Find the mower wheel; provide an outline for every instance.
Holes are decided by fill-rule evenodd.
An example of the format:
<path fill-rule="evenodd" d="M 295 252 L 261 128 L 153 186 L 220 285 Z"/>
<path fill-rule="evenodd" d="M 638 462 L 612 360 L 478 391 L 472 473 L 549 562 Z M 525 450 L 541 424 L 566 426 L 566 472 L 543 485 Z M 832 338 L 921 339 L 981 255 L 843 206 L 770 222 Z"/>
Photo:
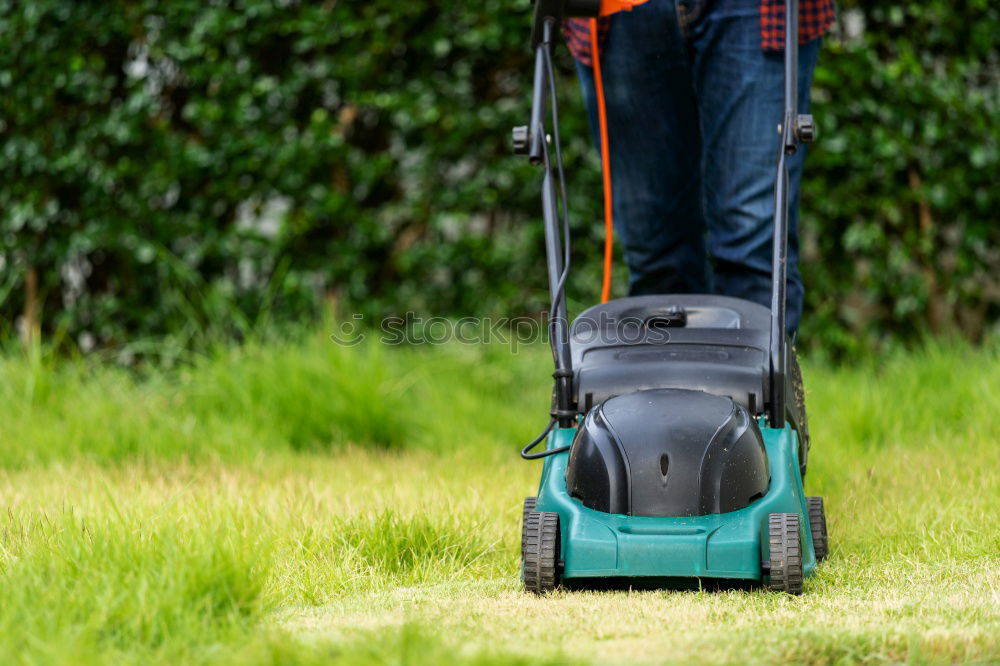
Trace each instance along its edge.
<path fill-rule="evenodd" d="M 776 513 L 769 515 L 768 527 L 770 568 L 769 588 L 797 595 L 803 592 L 803 570 L 799 515 L 795 513 Z"/>
<path fill-rule="evenodd" d="M 798 433 L 801 440 L 800 451 L 800 475 L 804 479 L 806 475 L 810 445 L 810 441 L 803 380 L 796 349 L 792 347 L 789 355 L 791 379 L 794 403 L 799 416 Z"/>
<path fill-rule="evenodd" d="M 554 590 L 559 584 L 560 575 L 559 568 L 560 540 L 559 513 L 530 511 L 525 521 L 525 544 L 523 558 L 523 573 L 525 590 L 537 594 L 542 594 Z"/>
<path fill-rule="evenodd" d="M 823 498 L 816 496 L 811 497 L 807 497 L 808 516 L 815 556 L 817 561 L 822 561 L 827 557 L 828 551 L 828 538 Z"/>
<path fill-rule="evenodd" d="M 525 498 L 523 504 L 522 527 L 521 556 L 523 560 L 526 541 L 526 529 L 528 514 L 534 511 L 537 504 L 537 497 L 530 496 Z"/>

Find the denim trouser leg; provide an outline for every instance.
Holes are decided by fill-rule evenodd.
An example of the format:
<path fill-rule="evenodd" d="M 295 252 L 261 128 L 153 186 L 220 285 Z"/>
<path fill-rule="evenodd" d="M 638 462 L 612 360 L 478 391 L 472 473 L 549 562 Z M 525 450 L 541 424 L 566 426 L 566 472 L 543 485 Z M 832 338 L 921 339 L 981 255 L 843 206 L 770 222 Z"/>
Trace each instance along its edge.
<path fill-rule="evenodd" d="M 692 75 L 672 2 L 652 0 L 635 11 L 615 17 L 601 58 L 608 123 L 616 232 L 622 244 L 630 276 L 630 295 L 709 291 L 705 221 L 701 209 L 700 142 L 697 131 L 697 114 Z M 592 69 L 578 65 L 584 95 L 591 117 L 591 125 L 597 137 L 597 116 Z"/>
<path fill-rule="evenodd" d="M 616 228 L 623 240 L 630 276 L 630 294 L 712 291 L 770 305 L 774 187 L 779 139 L 777 128 L 783 113 L 783 55 L 760 50 L 759 0 L 652 0 L 646 4 L 614 17 L 602 57 L 608 115 Z M 804 149 L 790 159 L 790 186 L 787 328 L 794 333 L 801 317 L 803 290 L 798 264 L 798 201 Z M 819 41 L 800 45 L 799 111 L 806 112 Z M 596 107 L 591 69 L 578 66 L 592 124 L 596 129 Z"/>

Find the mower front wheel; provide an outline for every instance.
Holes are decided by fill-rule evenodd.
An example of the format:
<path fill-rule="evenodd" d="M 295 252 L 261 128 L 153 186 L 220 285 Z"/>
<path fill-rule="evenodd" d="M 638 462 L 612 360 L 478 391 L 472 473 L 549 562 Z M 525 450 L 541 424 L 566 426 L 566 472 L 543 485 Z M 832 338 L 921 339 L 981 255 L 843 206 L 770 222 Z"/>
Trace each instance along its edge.
<path fill-rule="evenodd" d="M 560 538 L 559 513 L 530 511 L 526 514 L 524 528 L 523 573 L 525 590 L 537 594 L 542 594 L 554 590 L 560 584 L 559 558 L 561 546 Z"/>
<path fill-rule="evenodd" d="M 803 594 L 803 570 L 800 516 L 796 513 L 776 513 L 769 515 L 768 526 L 769 561 L 769 588 L 795 595 Z"/>

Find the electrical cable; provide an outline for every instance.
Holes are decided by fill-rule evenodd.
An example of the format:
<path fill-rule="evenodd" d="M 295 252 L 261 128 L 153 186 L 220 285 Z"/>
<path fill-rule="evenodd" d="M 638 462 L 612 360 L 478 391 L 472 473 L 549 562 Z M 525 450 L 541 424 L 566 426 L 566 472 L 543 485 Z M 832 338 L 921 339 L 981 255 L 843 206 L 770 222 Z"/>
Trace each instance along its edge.
<path fill-rule="evenodd" d="M 550 348 L 554 361 L 558 361 L 558 351 L 555 343 L 557 332 L 554 317 L 560 304 L 564 299 L 564 290 L 570 263 L 570 227 L 567 190 L 559 135 L 558 104 L 554 73 L 550 51 L 547 44 L 543 46 L 543 60 L 549 85 L 553 143 L 555 154 L 555 168 L 559 183 L 560 213 L 560 223 L 562 234 L 563 265 L 550 306 L 549 336 Z M 566 451 L 571 447 L 565 446 L 533 454 L 527 453 L 544 440 L 549 434 L 557 423 L 557 418 L 553 416 L 544 430 L 521 451 L 521 457 L 527 460 L 535 460 Z M 543 168 L 548 172 L 552 171 L 552 160 L 549 152 L 548 141 L 543 136 L 542 147 Z M 544 126 L 532 127 L 533 132 L 544 132 Z"/>
<path fill-rule="evenodd" d="M 530 443 L 523 448 L 520 453 L 521 457 L 527 460 L 533 460 L 538 459 L 561 452 L 568 449 L 570 447 L 561 447 L 558 449 L 547 450 L 536 454 L 530 454 L 529 451 L 543 441 L 547 435 L 551 432 L 557 420 L 553 417 L 549 422 L 545 429 Z"/>
<path fill-rule="evenodd" d="M 550 49 L 545 49 L 543 60 L 546 68 L 546 75 L 548 79 L 551 104 L 551 114 L 553 129 L 552 133 L 555 150 L 561 202 L 564 259 L 563 276 L 568 274 L 570 259 L 570 228 L 568 208 L 568 199 L 561 148 L 559 125 L 558 103 L 554 71 Z M 557 298 L 562 298 L 562 289 L 558 291 Z"/>
<path fill-rule="evenodd" d="M 564 298 L 564 293 L 570 265 L 570 226 L 568 210 L 568 200 L 559 134 L 558 103 L 550 51 L 547 47 L 543 49 L 543 60 L 549 84 L 553 142 L 555 150 L 555 166 L 560 186 L 559 190 L 561 202 L 561 219 L 560 223 L 562 234 L 563 265 L 549 309 L 550 316 L 549 325 L 550 347 L 554 362 L 558 367 L 558 354 L 555 342 L 557 333 L 555 329 L 556 321 L 555 316 Z M 552 161 L 549 151 L 547 138 L 543 138 L 542 143 L 543 168 L 548 172 L 552 170 Z M 540 126 L 532 130 L 544 134 L 544 127 Z"/>
<path fill-rule="evenodd" d="M 604 195 L 604 214 L 605 230 L 604 263 L 601 298 L 602 303 L 607 303 L 610 297 L 613 255 L 613 233 L 612 188 L 608 127 L 599 49 L 598 24 L 597 19 L 589 19 L 591 57 L 598 110 L 603 187 Z"/>

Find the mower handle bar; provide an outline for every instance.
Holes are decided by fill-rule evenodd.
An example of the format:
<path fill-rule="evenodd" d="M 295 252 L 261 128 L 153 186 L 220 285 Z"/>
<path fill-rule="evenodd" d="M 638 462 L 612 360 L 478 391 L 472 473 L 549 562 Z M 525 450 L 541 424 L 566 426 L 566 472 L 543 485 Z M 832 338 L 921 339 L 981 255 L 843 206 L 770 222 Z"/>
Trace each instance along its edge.
<path fill-rule="evenodd" d="M 789 182 L 787 158 L 796 153 L 800 144 L 812 142 L 815 131 L 812 116 L 798 114 L 798 0 L 785 0 L 784 69 L 784 111 L 778 130 L 781 137 L 777 162 L 773 224 L 772 279 L 769 359 L 769 405 L 767 416 L 770 427 L 780 428 L 784 426 L 786 406 L 786 379 L 788 364 L 787 335 L 785 331 L 786 314 Z M 532 164 L 542 164 L 546 138 L 544 117 L 546 108 L 545 92 L 550 83 L 546 71 L 546 58 L 551 56 L 552 40 L 562 20 L 568 17 L 598 17 L 601 10 L 601 0 L 534 0 L 535 9 L 531 44 L 535 54 L 535 64 L 530 126 L 514 129 L 515 152 L 527 154 Z M 556 319 L 551 332 L 555 367 L 555 414 L 561 427 L 571 427 L 572 421 L 568 414 L 575 411 L 572 393 L 573 375 L 563 282 L 560 278 L 564 269 L 552 165 L 548 164 L 543 175 L 542 198 L 550 294 L 556 311 L 549 314 Z"/>

